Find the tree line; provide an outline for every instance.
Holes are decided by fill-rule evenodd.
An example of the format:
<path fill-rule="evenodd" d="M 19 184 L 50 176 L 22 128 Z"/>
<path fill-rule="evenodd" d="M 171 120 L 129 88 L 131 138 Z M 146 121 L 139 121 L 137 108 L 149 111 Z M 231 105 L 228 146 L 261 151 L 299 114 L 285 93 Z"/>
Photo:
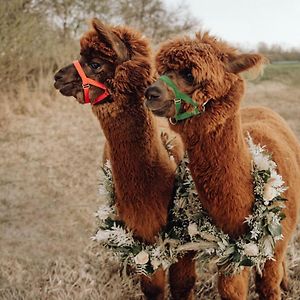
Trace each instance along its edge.
<path fill-rule="evenodd" d="M 16 81 L 25 80 L 29 82 L 47 72 L 53 72 L 60 66 L 71 61 L 78 56 L 79 50 L 78 40 L 81 35 L 88 27 L 87 20 L 96 17 L 110 24 L 125 24 L 135 28 L 151 39 L 154 47 L 160 42 L 174 35 L 196 31 L 200 29 L 201 22 L 193 16 L 188 7 L 183 1 L 177 5 L 168 8 L 163 0 L 122 0 L 118 1 L 104 0 L 9 0 L 0 2 L 0 79 L 3 84 L 12 80 Z M 299 49 L 284 50 L 279 46 L 269 46 L 261 42 L 258 46 L 258 51 L 266 55 L 271 61 L 282 60 L 300 60 L 300 53 Z"/>
<path fill-rule="evenodd" d="M 162 0 L 122 0 L 118 1 L 104 0 L 11 0 L 0 2 L 0 78 L 1 82 L 22 80 L 30 81 L 45 72 L 52 72 L 60 66 L 78 56 L 79 50 L 78 38 L 88 27 L 88 20 L 95 17 L 111 24 L 125 24 L 141 31 L 156 44 L 172 35 L 199 29 L 199 21 L 191 15 L 187 6 L 181 4 L 172 8 L 167 7 Z"/>

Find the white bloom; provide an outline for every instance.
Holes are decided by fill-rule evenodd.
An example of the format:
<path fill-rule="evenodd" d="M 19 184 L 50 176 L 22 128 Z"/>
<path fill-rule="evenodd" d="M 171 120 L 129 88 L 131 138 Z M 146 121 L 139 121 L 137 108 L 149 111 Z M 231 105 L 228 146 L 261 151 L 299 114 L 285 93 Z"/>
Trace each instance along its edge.
<path fill-rule="evenodd" d="M 146 264 L 149 260 L 149 254 L 145 251 L 143 250 L 137 254 L 134 258 L 135 263 L 138 264 Z"/>
<path fill-rule="evenodd" d="M 254 162 L 258 169 L 259 170 L 268 170 L 270 168 L 270 164 L 268 159 L 264 154 L 260 152 L 261 153 L 257 153 L 253 158 Z"/>
<path fill-rule="evenodd" d="M 270 178 L 267 183 L 266 183 L 264 187 L 263 198 L 266 201 L 270 201 L 275 198 L 275 197 L 279 195 L 279 193 L 276 188 L 276 187 L 273 186 L 273 184 L 275 181 L 275 179 L 274 178 Z"/>
<path fill-rule="evenodd" d="M 95 216 L 99 218 L 102 221 L 106 219 L 107 219 L 108 216 L 113 212 L 111 207 L 110 207 L 106 205 L 101 205 L 98 210 L 95 214 Z"/>
<path fill-rule="evenodd" d="M 109 169 L 111 169 L 111 164 L 110 160 L 106 160 L 105 164 L 103 165 Z"/>
<path fill-rule="evenodd" d="M 257 227 L 258 226 L 254 226 L 252 230 L 250 231 L 251 235 L 252 240 L 253 239 L 257 239 L 258 235 L 259 235 L 260 231 Z"/>
<path fill-rule="evenodd" d="M 275 170 L 271 170 L 271 178 L 269 179 L 272 179 L 272 186 L 275 187 L 281 187 L 284 183 L 283 179 L 282 181 L 282 176 L 278 174 Z"/>
<path fill-rule="evenodd" d="M 246 223 L 250 225 L 252 223 L 253 217 L 254 216 L 250 215 L 246 217 L 244 223 Z"/>
<path fill-rule="evenodd" d="M 282 240 L 284 237 L 282 234 L 278 236 L 273 237 L 275 238 L 274 239 L 275 241 Z"/>
<path fill-rule="evenodd" d="M 109 231 L 100 229 L 100 231 L 99 229 L 95 236 L 92 237 L 92 239 L 100 242 L 106 241 L 108 240 L 110 236 L 110 232 Z"/>
<path fill-rule="evenodd" d="M 164 270 L 168 269 L 169 268 L 171 264 L 168 260 L 164 259 L 162 262 L 162 266 Z"/>
<path fill-rule="evenodd" d="M 204 250 L 206 254 L 207 253 L 209 255 L 213 254 L 215 251 L 216 250 L 212 248 L 208 248 Z"/>
<path fill-rule="evenodd" d="M 259 249 L 257 245 L 253 243 L 249 243 L 244 246 L 244 253 L 248 256 L 257 256 L 259 253 Z"/>
<path fill-rule="evenodd" d="M 264 251 L 265 255 L 269 258 L 273 257 L 273 252 L 274 248 L 273 244 L 272 237 L 266 237 L 264 240 L 263 244 L 264 246 Z"/>
<path fill-rule="evenodd" d="M 131 231 L 128 231 L 128 232 L 123 228 L 119 226 L 114 225 L 111 229 L 111 235 L 110 239 L 111 239 L 119 246 L 130 246 L 134 244 L 134 241 L 133 236 Z"/>
<path fill-rule="evenodd" d="M 190 223 L 188 226 L 188 232 L 190 236 L 191 237 L 192 237 L 198 234 L 199 232 L 197 226 L 197 224 L 195 223 Z"/>
<path fill-rule="evenodd" d="M 151 260 L 151 264 L 154 270 L 156 270 L 160 265 L 160 261 L 159 260 L 155 258 L 156 259 Z"/>
<path fill-rule="evenodd" d="M 108 192 L 104 184 L 100 184 L 99 188 L 98 192 L 99 190 L 99 195 L 104 196 L 105 196 L 109 193 Z"/>

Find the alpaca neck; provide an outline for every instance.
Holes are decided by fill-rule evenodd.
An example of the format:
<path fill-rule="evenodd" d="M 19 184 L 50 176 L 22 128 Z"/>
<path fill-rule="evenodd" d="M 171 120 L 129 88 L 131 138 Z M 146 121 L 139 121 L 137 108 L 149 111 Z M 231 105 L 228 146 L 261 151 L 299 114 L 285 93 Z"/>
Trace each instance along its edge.
<path fill-rule="evenodd" d="M 194 133 L 193 136 L 184 136 L 183 139 L 187 148 L 190 161 L 190 169 L 193 177 L 203 206 L 217 226 L 232 236 L 237 236 L 244 232 L 246 228 L 244 222 L 246 216 L 251 212 L 254 198 L 253 194 L 251 170 L 251 157 L 242 131 L 240 113 L 238 111 L 212 132 L 205 132 L 205 124 L 198 122 L 188 129 L 190 133 Z"/>
<path fill-rule="evenodd" d="M 152 241 L 154 236 L 166 222 L 169 203 L 172 197 L 173 187 L 176 167 L 174 162 L 169 159 L 168 154 L 162 143 L 153 117 L 148 110 L 146 110 L 142 104 L 136 105 L 124 110 L 120 114 L 113 117 L 104 125 L 101 121 L 103 130 L 109 145 L 109 154 L 111 163 L 116 194 L 116 203 L 120 218 L 125 221 L 126 225 L 136 233 L 136 235 L 148 241 Z"/>

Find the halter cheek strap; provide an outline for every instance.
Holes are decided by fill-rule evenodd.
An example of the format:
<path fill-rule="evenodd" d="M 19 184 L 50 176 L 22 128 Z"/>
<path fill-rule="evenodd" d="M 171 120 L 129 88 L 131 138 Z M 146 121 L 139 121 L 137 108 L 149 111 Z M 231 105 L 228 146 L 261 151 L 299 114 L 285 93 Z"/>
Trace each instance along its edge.
<path fill-rule="evenodd" d="M 203 105 L 202 103 L 202 108 L 203 109 L 199 110 L 199 106 L 197 102 L 196 102 L 186 94 L 182 92 L 178 89 L 176 85 L 168 76 L 164 75 L 159 78 L 159 79 L 166 83 L 173 91 L 175 95 L 175 99 L 174 100 L 176 113 L 174 118 L 170 118 L 169 120 L 171 124 L 174 124 L 178 122 L 176 121 L 180 121 L 191 117 L 202 113 L 205 111 L 205 106 L 207 102 L 207 100 Z M 181 107 L 182 101 L 191 105 L 194 107 L 193 111 L 189 112 L 181 112 Z"/>
<path fill-rule="evenodd" d="M 84 72 L 78 60 L 72 62 L 82 80 L 82 85 L 84 93 L 84 98 L 85 104 L 90 103 L 91 103 L 89 95 L 89 90 L 91 85 L 95 86 L 103 90 L 103 93 L 98 97 L 94 100 L 92 104 L 94 105 L 105 99 L 108 95 L 109 97 L 109 93 L 106 86 L 103 84 L 92 79 L 87 77 Z"/>

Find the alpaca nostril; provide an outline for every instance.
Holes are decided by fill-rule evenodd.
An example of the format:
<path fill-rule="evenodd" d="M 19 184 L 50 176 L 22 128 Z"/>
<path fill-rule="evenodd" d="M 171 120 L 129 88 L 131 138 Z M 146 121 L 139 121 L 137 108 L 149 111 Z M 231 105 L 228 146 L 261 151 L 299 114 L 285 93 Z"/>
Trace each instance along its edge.
<path fill-rule="evenodd" d="M 154 86 L 151 86 L 146 90 L 145 95 L 148 100 L 156 100 L 160 98 L 161 96 L 161 91 L 158 87 Z"/>
<path fill-rule="evenodd" d="M 59 71 L 54 75 L 54 80 L 57 81 L 60 79 L 64 78 L 63 77 L 62 73 Z"/>

